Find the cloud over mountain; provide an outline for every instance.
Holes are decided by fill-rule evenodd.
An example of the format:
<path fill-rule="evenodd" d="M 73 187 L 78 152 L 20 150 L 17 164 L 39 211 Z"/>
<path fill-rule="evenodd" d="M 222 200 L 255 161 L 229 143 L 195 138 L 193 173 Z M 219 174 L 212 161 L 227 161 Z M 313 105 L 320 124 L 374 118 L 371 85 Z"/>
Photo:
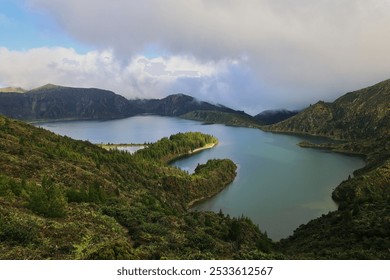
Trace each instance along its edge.
<path fill-rule="evenodd" d="M 354 89 L 389 77 L 390 47 L 390 1 L 384 0 L 365 1 L 361 0 L 303 0 L 293 1 L 271 0 L 248 0 L 244 1 L 224 0 L 168 0 L 164 1 L 154 0 L 111 1 L 101 0 L 62 0 L 58 1 L 42 0 L 27 0 L 33 8 L 47 11 L 69 35 L 100 50 L 111 50 L 111 56 L 125 73 L 139 56 L 148 52 L 157 59 L 149 66 L 142 69 L 152 76 L 160 76 L 151 88 L 145 87 L 143 92 L 158 92 L 162 82 L 165 89 L 179 90 L 180 86 L 194 95 L 202 95 L 206 89 L 211 99 L 222 98 L 239 102 L 242 107 L 290 107 L 299 106 L 321 99 L 331 99 L 345 91 Z M 177 70 L 168 68 L 165 63 L 179 57 L 194 65 Z M 122 74 L 117 77 L 123 88 L 130 85 L 129 90 L 141 86 L 136 77 L 122 81 L 128 75 Z M 210 64 L 214 66 L 224 64 L 222 68 L 210 75 L 198 74 L 198 66 L 206 67 Z M 169 71 L 172 79 L 162 81 Z"/>

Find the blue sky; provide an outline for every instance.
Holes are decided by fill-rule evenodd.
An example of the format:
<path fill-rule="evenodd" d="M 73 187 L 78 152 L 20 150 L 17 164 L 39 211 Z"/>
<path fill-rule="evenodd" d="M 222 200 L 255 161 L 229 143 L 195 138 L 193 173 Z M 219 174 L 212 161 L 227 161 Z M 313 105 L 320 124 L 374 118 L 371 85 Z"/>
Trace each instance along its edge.
<path fill-rule="evenodd" d="M 294 0 L 248 0 L 244 1 L 226 0 L 131 0 L 0 0 L 0 86 L 18 86 L 29 89 L 48 83 L 79 87 L 97 87 L 112 90 L 128 98 L 161 98 L 173 93 L 182 92 L 204 100 L 222 104 L 254 114 L 266 109 L 284 108 L 299 109 L 319 100 L 331 101 L 345 93 L 390 78 L 390 0 Z"/>
<path fill-rule="evenodd" d="M 49 14 L 42 10 L 36 9 L 23 0 L 0 0 L 0 46 L 3 46 L 13 50 L 23 50 L 42 47 L 54 47 L 59 46 L 73 48 L 80 52 L 85 52 L 89 50 L 87 46 L 73 39 L 61 30 L 54 18 L 52 18 Z"/>

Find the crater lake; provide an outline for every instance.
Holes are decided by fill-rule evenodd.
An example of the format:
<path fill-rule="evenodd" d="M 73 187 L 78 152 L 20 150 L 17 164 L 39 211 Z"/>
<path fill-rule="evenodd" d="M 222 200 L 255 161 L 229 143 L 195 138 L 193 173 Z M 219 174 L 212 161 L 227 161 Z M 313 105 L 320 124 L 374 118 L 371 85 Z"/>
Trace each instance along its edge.
<path fill-rule="evenodd" d="M 347 179 L 353 171 L 364 166 L 364 161 L 360 158 L 320 150 L 300 148 L 297 143 L 304 140 L 321 141 L 320 137 L 316 138 L 269 133 L 256 129 L 226 126 L 217 124 L 205 125 L 199 122 L 176 118 L 147 115 L 108 121 L 71 121 L 40 123 L 36 125 L 61 135 L 65 135 L 75 139 L 87 140 L 93 143 L 136 143 L 141 144 L 155 141 L 179 132 L 195 131 L 215 135 L 219 140 L 218 146 L 176 161 L 171 164 L 192 173 L 198 163 L 205 163 L 208 159 L 217 158 L 229 158 L 238 165 L 237 176 L 234 182 L 217 195 L 194 206 L 192 211 L 207 211 L 222 212 L 231 216 L 247 216 L 273 239 L 277 240 L 288 237 L 298 226 L 338 208 L 331 198 L 332 191 L 342 181 Z"/>

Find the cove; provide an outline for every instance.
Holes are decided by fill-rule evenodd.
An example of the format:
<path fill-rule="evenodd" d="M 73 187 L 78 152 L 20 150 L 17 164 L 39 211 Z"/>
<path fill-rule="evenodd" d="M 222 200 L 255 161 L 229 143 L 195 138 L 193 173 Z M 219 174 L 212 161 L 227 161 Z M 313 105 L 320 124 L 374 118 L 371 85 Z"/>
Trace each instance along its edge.
<path fill-rule="evenodd" d="M 174 162 L 171 164 L 192 173 L 198 163 L 205 163 L 208 159 L 217 158 L 228 158 L 234 161 L 238 167 L 238 175 L 233 183 L 217 195 L 193 207 L 192 210 L 222 212 L 231 216 L 248 216 L 262 231 L 266 231 L 269 237 L 275 240 L 288 237 L 298 226 L 337 208 L 331 198 L 331 192 L 341 181 L 346 179 L 355 170 L 364 166 L 364 161 L 360 158 L 320 150 L 300 148 L 296 143 L 308 139 L 307 137 L 275 134 L 256 129 L 233 127 L 215 124 L 211 125 L 204 125 L 198 122 L 175 118 L 155 116 L 138 116 L 130 118 L 106 121 L 76 121 L 41 123 L 36 125 L 61 135 L 65 135 L 75 139 L 87 140 L 93 143 L 137 143 L 154 142 L 162 138 L 180 132 L 195 131 L 215 135 L 219 140 L 219 144 L 215 147 Z"/>

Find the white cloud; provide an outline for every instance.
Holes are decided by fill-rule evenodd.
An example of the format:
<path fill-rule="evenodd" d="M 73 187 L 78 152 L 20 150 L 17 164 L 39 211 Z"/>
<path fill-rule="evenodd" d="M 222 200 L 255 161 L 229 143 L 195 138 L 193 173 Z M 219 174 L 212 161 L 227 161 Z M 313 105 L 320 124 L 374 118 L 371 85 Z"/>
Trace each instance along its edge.
<path fill-rule="evenodd" d="M 185 92 L 208 100 L 217 102 L 216 96 L 225 97 L 218 101 L 223 103 L 223 99 L 229 100 L 228 92 L 220 88 L 214 91 L 216 95 L 210 96 L 209 91 L 204 89 L 211 89 L 211 83 L 226 83 L 225 79 L 230 73 L 230 68 L 237 65 L 237 61 L 222 60 L 215 62 L 210 61 L 206 63 L 199 61 L 192 57 L 182 56 L 158 57 L 151 59 L 141 56 L 135 56 L 126 65 L 118 60 L 112 51 L 92 51 L 85 54 L 79 54 L 74 49 L 60 48 L 40 48 L 23 51 L 12 51 L 5 48 L 0 48 L 0 84 L 7 86 L 19 86 L 29 89 L 43 85 L 47 83 L 52 83 L 66 86 L 83 87 L 97 87 L 112 90 L 128 98 L 160 98 L 176 92 Z M 188 83 L 195 87 L 187 87 Z"/>
<path fill-rule="evenodd" d="M 390 0 L 247 0 L 243 1 L 227 0 L 117 0 L 113 1 L 103 0 L 26 0 L 36 8 L 44 10 L 54 17 L 66 32 L 80 41 L 94 45 L 98 49 L 111 49 L 111 57 L 115 54 L 116 59 L 109 66 L 100 56 L 100 52 L 90 54 L 91 58 L 79 61 L 81 69 L 90 63 L 95 67 L 106 65 L 100 79 L 107 75 L 112 79 L 111 89 L 117 89 L 116 83 L 131 84 L 134 91 L 150 96 L 152 92 L 161 96 L 167 92 L 150 91 L 150 87 L 177 90 L 178 85 L 191 94 L 200 94 L 206 91 L 210 99 L 217 99 L 221 96 L 229 100 L 235 100 L 238 107 L 252 108 L 263 107 L 295 107 L 314 102 L 320 99 L 331 100 L 346 91 L 356 89 L 390 77 L 390 4 Z M 149 64 L 137 65 L 132 60 L 130 67 L 128 61 L 150 47 L 163 51 L 166 57 L 148 61 Z M 71 63 L 66 66 L 56 61 L 70 76 Z M 226 63 L 223 71 L 217 67 L 221 62 Z M 207 73 L 216 67 L 220 72 Z M 96 79 L 89 82 L 99 84 L 100 80 Z M 126 81 L 130 70 L 132 79 Z M 233 61 L 240 63 L 234 68 Z M 117 76 L 111 75 L 125 70 Z"/>

